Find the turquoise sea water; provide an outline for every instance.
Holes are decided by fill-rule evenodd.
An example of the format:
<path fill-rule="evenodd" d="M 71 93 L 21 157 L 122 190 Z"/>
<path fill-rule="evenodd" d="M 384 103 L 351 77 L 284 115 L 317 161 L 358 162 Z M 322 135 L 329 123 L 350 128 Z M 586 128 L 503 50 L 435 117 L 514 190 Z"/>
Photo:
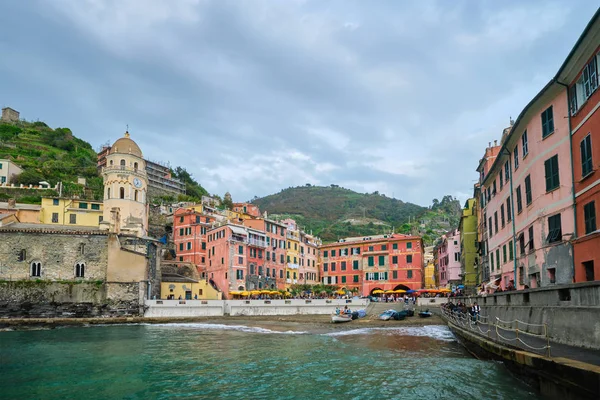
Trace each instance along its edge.
<path fill-rule="evenodd" d="M 277 332 L 270 329 L 206 324 L 165 324 L 80 327 L 49 330 L 0 332 L 0 398 L 5 399 L 205 399 L 466 399 L 534 399 L 533 390 L 512 377 L 501 363 L 475 360 L 456 342 L 447 328 L 442 326 L 360 329 L 322 333 Z"/>

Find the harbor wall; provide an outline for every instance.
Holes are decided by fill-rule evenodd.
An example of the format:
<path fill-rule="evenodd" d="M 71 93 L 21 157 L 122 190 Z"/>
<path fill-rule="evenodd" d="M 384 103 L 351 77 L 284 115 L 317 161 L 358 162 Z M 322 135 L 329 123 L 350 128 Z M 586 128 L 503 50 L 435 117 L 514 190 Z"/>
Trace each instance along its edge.
<path fill-rule="evenodd" d="M 347 305 L 352 310 L 365 309 L 369 303 L 367 299 L 292 299 L 288 300 L 146 300 L 144 317 L 160 318 L 183 317 L 218 316 L 228 315 L 233 316 L 262 316 L 307 314 L 312 315 L 325 315 L 333 313 L 337 307 L 342 308 Z"/>
<path fill-rule="evenodd" d="M 511 321 L 517 320 L 530 324 L 546 325 L 551 340 L 563 344 L 594 349 L 600 349 L 600 281 L 562 285 L 518 291 L 503 292 L 491 295 L 450 298 L 449 300 L 455 302 L 462 301 L 469 305 L 477 302 L 481 309 L 481 314 L 494 320 Z"/>
<path fill-rule="evenodd" d="M 562 358 L 550 358 L 527 352 L 510 348 L 464 329 L 451 321 L 447 321 L 449 327 L 463 345 L 472 353 L 482 358 L 489 358 L 502 361 L 514 374 L 527 382 L 538 390 L 544 398 L 567 400 L 594 399 L 600 398 L 600 367 Z"/>

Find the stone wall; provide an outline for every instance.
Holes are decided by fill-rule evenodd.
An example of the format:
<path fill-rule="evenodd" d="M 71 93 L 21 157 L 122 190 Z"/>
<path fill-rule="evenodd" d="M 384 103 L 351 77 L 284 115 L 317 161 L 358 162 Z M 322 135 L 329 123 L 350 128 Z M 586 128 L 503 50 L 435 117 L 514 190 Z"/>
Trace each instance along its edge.
<path fill-rule="evenodd" d="M 483 297 L 475 296 L 464 298 L 452 298 L 451 301 L 463 301 L 468 304 L 478 303 L 481 307 L 481 314 L 494 320 L 498 318 L 504 321 L 518 320 L 530 324 L 546 324 L 550 338 L 558 343 L 595 349 L 600 349 L 600 281 L 573 284 L 559 285 L 552 287 L 500 293 Z"/>
<path fill-rule="evenodd" d="M 94 317 L 131 316 L 143 315 L 143 311 L 140 307 L 140 287 L 139 283 L 119 284 L 106 284 L 102 282 L 60 282 L 37 280 L 29 280 L 25 281 L 0 281 L 0 318 L 71 318 Z M 118 292 L 121 296 L 118 300 L 108 300 L 107 295 L 108 289 Z"/>
<path fill-rule="evenodd" d="M 106 279 L 106 268 L 108 257 L 107 236 L 95 234 L 71 234 L 23 232 L 10 232 L 2 231 L 1 236 L 0 253 L 0 279 L 9 280 L 18 280 L 29 279 L 31 275 L 31 263 L 36 262 L 41 262 L 41 275 L 38 279 L 47 280 L 85 280 L 94 281 Z M 77 263 L 85 263 L 84 278 L 75 277 L 75 267 Z M 25 253 L 25 260 L 19 262 L 19 254 L 23 249 Z"/>

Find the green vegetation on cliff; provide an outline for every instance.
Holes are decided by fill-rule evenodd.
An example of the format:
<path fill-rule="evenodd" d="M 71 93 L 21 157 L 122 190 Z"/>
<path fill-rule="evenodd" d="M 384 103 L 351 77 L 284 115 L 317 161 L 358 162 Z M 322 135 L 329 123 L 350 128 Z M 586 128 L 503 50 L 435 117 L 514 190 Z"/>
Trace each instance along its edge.
<path fill-rule="evenodd" d="M 377 192 L 366 194 L 359 193 L 334 185 L 326 187 L 306 185 L 301 187 L 289 188 L 275 194 L 253 200 L 261 209 L 275 218 L 294 218 L 305 231 L 312 232 L 328 242 L 344 237 L 379 234 L 394 231 L 398 233 L 411 233 L 423 236 L 426 244 L 430 244 L 440 234 L 457 226 L 460 215 L 460 203 L 450 196 L 445 196 L 442 201 L 434 200 L 434 204 L 428 208 L 387 197 Z"/>

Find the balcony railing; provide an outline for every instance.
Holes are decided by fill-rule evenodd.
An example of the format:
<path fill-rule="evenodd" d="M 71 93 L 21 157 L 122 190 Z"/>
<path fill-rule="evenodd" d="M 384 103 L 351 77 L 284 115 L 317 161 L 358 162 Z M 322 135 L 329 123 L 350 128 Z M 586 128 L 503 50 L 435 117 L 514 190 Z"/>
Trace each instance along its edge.
<path fill-rule="evenodd" d="M 286 283 L 291 284 L 292 282 L 293 281 L 289 278 L 287 278 L 286 281 Z"/>
<path fill-rule="evenodd" d="M 143 169 L 130 167 L 128 166 L 114 165 L 112 166 L 107 166 L 103 167 L 103 171 L 119 171 L 119 170 L 123 171 L 127 171 L 134 172 L 144 175 L 146 175 L 146 171 Z"/>
<path fill-rule="evenodd" d="M 248 244 L 252 246 L 261 247 L 266 248 L 267 246 L 266 242 L 261 240 L 258 240 L 250 238 L 249 240 L 248 238 Z"/>
<path fill-rule="evenodd" d="M 287 266 L 290 269 L 299 269 L 299 265 L 297 264 L 292 263 L 288 263 Z"/>

